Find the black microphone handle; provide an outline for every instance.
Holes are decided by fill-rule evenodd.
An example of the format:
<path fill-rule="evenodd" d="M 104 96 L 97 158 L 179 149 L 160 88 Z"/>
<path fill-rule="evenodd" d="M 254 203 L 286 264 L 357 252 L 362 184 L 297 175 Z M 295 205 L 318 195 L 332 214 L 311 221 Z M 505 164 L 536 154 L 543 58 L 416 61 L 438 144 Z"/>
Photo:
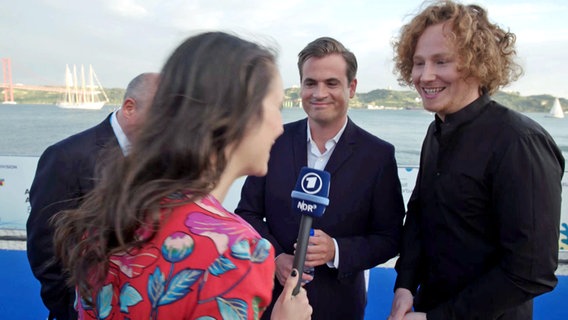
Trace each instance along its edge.
<path fill-rule="evenodd" d="M 298 282 L 295 287 L 292 293 L 294 296 L 298 294 L 301 286 L 305 260 L 310 234 L 313 218 L 308 215 L 302 215 L 299 230 L 295 253 L 294 256 L 293 268 L 297 270 L 299 274 Z"/>

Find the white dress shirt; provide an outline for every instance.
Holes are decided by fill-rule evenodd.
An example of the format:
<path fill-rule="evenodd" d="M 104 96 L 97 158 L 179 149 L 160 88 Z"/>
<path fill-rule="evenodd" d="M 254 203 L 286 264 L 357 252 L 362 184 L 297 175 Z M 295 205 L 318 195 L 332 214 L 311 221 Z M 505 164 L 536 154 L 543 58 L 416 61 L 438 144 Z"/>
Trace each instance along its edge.
<path fill-rule="evenodd" d="M 307 159 L 308 167 L 319 170 L 324 170 L 324 169 L 328 162 L 347 125 L 347 118 L 343 126 L 336 135 L 325 143 L 325 150 L 322 154 L 319 150 L 316 144 L 313 140 L 311 136 L 311 132 L 309 122 L 308 120 L 307 125 Z M 337 241 L 332 237 L 335 247 L 335 251 L 334 260 L 327 262 L 328 267 L 333 268 L 338 268 L 339 262 L 339 253 Z"/>

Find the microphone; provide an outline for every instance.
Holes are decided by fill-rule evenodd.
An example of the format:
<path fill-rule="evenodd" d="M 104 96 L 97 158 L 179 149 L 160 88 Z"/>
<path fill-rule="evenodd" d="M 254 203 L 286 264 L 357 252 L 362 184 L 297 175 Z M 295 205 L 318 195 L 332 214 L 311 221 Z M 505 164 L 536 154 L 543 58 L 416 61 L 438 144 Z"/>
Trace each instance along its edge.
<path fill-rule="evenodd" d="M 307 250 L 312 222 L 314 217 L 317 218 L 321 217 L 329 203 L 330 176 L 329 172 L 306 167 L 302 167 L 294 189 L 291 193 L 292 203 L 293 210 L 301 215 L 301 219 L 293 265 L 300 273 L 304 268 L 305 258 Z M 292 293 L 293 295 L 297 295 L 301 286 L 301 275 L 297 284 Z"/>

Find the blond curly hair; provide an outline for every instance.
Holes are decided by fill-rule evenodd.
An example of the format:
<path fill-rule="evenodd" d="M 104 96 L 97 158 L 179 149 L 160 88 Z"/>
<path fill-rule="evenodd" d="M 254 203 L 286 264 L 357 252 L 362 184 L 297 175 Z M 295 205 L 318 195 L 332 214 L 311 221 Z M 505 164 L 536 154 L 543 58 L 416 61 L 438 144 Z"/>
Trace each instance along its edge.
<path fill-rule="evenodd" d="M 407 24 L 402 27 L 398 38 L 393 41 L 395 72 L 401 85 L 412 86 L 412 78 L 413 58 L 419 38 L 427 27 L 441 23 L 448 23 L 448 37 L 456 49 L 458 57 L 458 71 L 463 72 L 464 78 L 473 77 L 480 81 L 482 90 L 492 94 L 502 87 L 506 86 L 520 77 L 523 71 L 520 65 L 516 63 L 515 34 L 505 30 L 488 20 L 487 11 L 478 5 L 465 5 L 452 1 L 434 1 L 417 15 Z"/>

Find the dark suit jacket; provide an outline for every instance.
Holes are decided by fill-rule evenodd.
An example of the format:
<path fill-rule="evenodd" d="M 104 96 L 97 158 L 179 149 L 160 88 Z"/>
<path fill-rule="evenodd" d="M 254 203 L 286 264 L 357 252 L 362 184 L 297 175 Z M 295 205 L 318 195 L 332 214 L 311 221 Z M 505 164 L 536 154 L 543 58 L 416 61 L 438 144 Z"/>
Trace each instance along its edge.
<path fill-rule="evenodd" d="M 313 219 L 313 229 L 321 229 L 336 240 L 339 248 L 339 269 L 334 269 L 324 265 L 316 267 L 314 280 L 305 286 L 313 311 L 313 319 L 363 319 L 366 302 L 364 271 L 388 260 L 398 254 L 404 209 L 393 146 L 363 130 L 349 120 L 347 125 L 325 169 L 331 174 L 329 205 L 321 218 Z M 236 212 L 249 222 L 259 233 L 273 244 L 277 255 L 281 253 L 293 254 L 301 217 L 291 209 L 291 193 L 301 168 L 307 165 L 307 119 L 285 125 L 284 134 L 278 138 L 271 151 L 268 173 L 265 177 L 248 177 L 242 189 L 242 196 Z M 273 302 L 283 289 L 276 280 Z M 264 314 L 269 317 L 270 310 Z"/>
<path fill-rule="evenodd" d="M 41 282 L 41 296 L 44 303 L 50 312 L 49 319 L 73 319 L 77 317 L 73 307 L 75 297 L 74 288 L 70 288 L 66 285 L 60 264 L 49 264 L 54 255 L 52 236 L 54 232 L 50 219 L 59 211 L 78 207 L 83 196 L 93 189 L 95 165 L 105 148 L 112 147 L 119 151 L 118 143 L 111 126 L 109 115 L 103 122 L 94 127 L 65 139 L 47 148 L 39 159 L 35 177 L 30 190 L 31 211 L 27 223 L 27 255 L 33 274 Z"/>

